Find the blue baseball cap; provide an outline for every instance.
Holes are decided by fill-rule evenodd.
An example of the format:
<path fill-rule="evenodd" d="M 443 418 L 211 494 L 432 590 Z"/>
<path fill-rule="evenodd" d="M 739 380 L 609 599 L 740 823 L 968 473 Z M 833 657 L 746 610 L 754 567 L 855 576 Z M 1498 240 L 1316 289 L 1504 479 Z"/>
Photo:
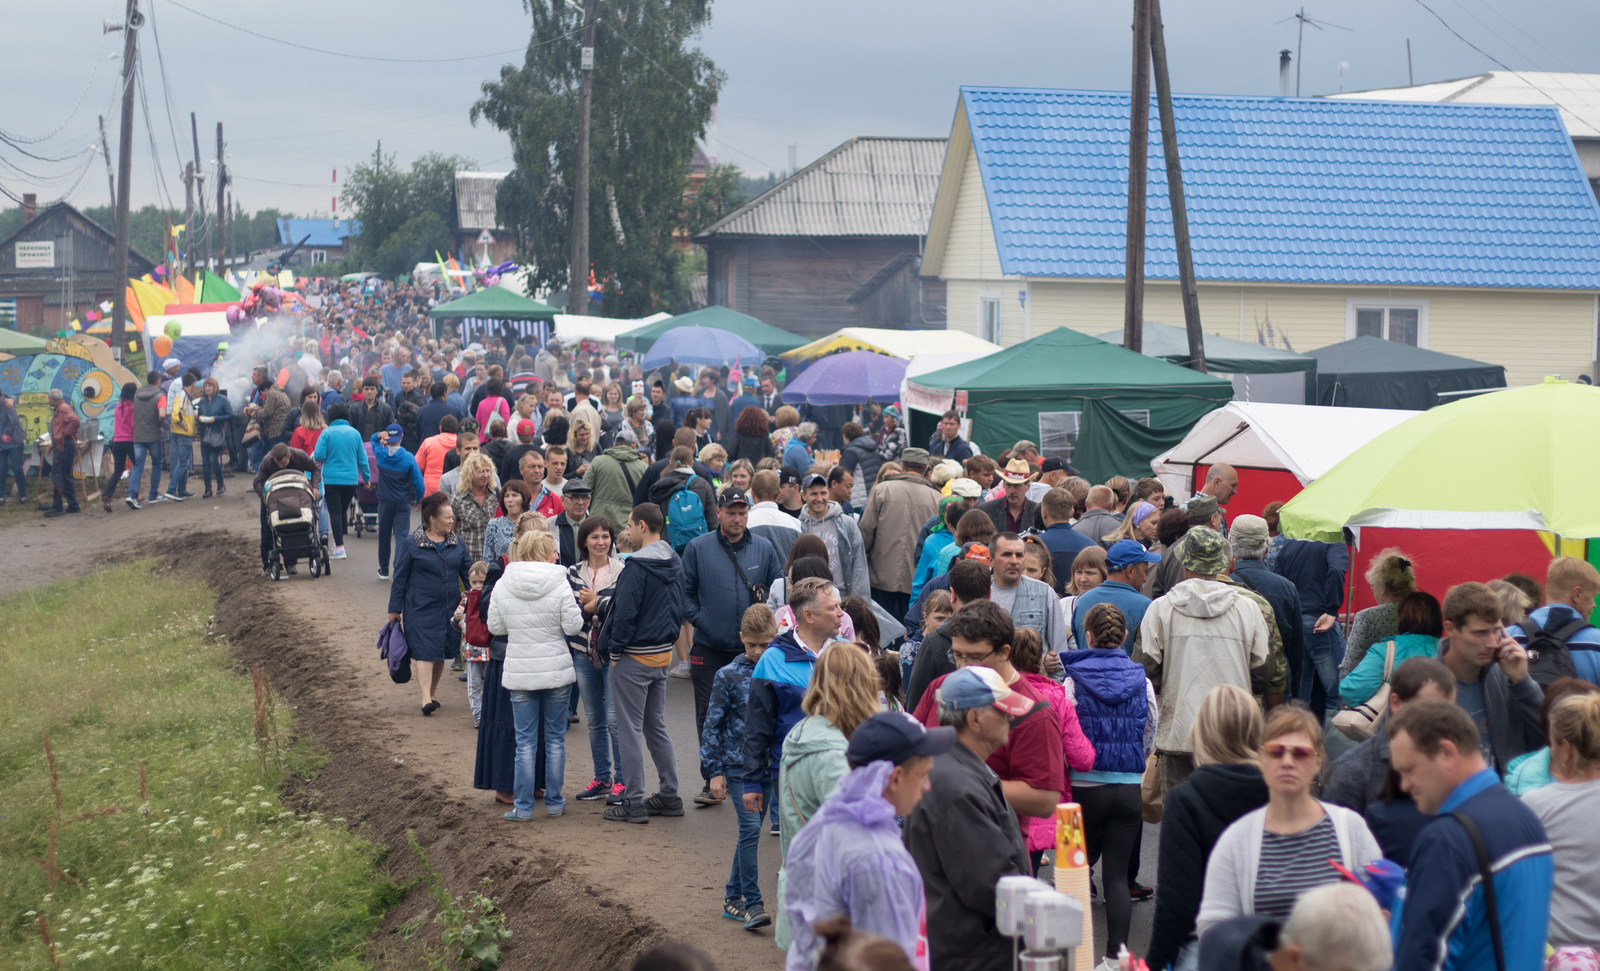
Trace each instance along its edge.
<path fill-rule="evenodd" d="M 1011 690 L 994 670 L 981 666 L 972 666 L 959 669 L 945 678 L 936 692 L 937 706 L 942 710 L 960 712 L 991 706 L 1012 717 L 1019 717 L 1028 713 L 1035 706 L 1032 699 Z"/>
<path fill-rule="evenodd" d="M 1149 551 L 1138 541 L 1125 539 L 1114 543 L 1107 552 L 1106 559 L 1107 569 L 1112 572 L 1124 570 L 1130 566 L 1141 562 L 1148 563 L 1159 563 L 1162 556 Z"/>
<path fill-rule="evenodd" d="M 385 428 L 385 432 L 392 438 L 397 438 L 403 436 L 403 428 L 397 423 L 392 423 Z"/>
<path fill-rule="evenodd" d="M 879 712 L 861 723 L 851 736 L 847 748 L 847 761 L 853 768 L 876 761 L 888 761 L 898 765 L 915 756 L 934 756 L 950 751 L 956 740 L 954 728 L 945 727 L 927 729 L 907 712 Z"/>

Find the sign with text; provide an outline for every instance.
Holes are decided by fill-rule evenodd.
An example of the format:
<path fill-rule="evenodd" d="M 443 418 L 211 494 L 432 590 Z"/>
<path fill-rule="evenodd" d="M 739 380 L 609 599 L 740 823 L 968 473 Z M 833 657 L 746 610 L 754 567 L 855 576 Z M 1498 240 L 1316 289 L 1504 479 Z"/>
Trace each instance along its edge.
<path fill-rule="evenodd" d="M 55 241 L 18 241 L 14 245 L 16 269 L 46 269 L 55 267 Z"/>
<path fill-rule="evenodd" d="M 968 392 L 963 390 L 957 390 L 954 394 L 954 405 L 957 410 L 964 411 L 968 408 Z"/>

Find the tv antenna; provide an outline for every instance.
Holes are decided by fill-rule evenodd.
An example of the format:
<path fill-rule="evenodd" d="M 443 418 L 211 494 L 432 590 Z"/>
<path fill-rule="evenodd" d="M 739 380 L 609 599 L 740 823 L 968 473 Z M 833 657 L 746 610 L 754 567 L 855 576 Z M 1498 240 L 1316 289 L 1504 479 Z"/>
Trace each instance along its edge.
<path fill-rule="evenodd" d="M 1316 20 L 1307 15 L 1302 7 L 1298 12 L 1288 18 L 1275 22 L 1275 25 L 1286 23 L 1292 20 L 1298 22 L 1298 37 L 1296 53 L 1296 83 L 1295 96 L 1299 98 L 1301 91 L 1300 77 L 1303 48 L 1304 27 L 1308 24 L 1319 30 L 1331 27 L 1353 33 L 1353 29 L 1345 27 L 1330 22 Z"/>

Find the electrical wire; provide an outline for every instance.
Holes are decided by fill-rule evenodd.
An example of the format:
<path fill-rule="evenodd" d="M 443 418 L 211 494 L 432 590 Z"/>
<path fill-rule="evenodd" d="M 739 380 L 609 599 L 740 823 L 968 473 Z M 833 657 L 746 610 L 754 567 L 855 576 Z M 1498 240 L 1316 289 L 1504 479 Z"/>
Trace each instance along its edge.
<path fill-rule="evenodd" d="M 12 144 L 38 144 L 57 135 L 66 128 L 80 109 L 98 74 L 98 68 L 105 59 L 101 55 L 104 51 L 104 38 L 103 34 L 101 46 L 94 59 L 95 66 L 87 83 L 69 114 L 56 128 L 42 136 L 26 137 L 14 134 L 0 127 L 0 140 Z"/>
<path fill-rule="evenodd" d="M 1458 31 L 1424 0 L 1414 1 L 1442 24 L 1452 35 L 1472 49 L 1498 66 L 1504 71 L 1513 75 L 1554 104 L 1558 103 L 1552 95 L 1535 84 L 1522 73 L 1511 68 L 1498 58 L 1469 40 Z"/>

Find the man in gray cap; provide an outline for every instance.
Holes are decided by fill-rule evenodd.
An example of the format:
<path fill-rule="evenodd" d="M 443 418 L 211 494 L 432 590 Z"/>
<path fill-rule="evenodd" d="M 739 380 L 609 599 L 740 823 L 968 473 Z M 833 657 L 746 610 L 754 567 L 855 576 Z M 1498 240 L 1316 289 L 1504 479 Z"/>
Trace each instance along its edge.
<path fill-rule="evenodd" d="M 564 511 L 546 519 L 557 539 L 559 562 L 566 567 L 572 567 L 587 554 L 577 546 L 576 537 L 578 528 L 588 516 L 593 490 L 589 483 L 579 477 L 565 480 L 562 490 Z"/>
<path fill-rule="evenodd" d="M 906 448 L 899 457 L 904 472 L 883 478 L 868 494 L 859 527 L 868 559 L 871 597 L 896 620 L 903 620 L 910 606 L 910 593 L 918 556 L 917 537 L 925 522 L 937 512 L 941 493 L 926 477 L 930 456 L 925 448 Z"/>
<path fill-rule="evenodd" d="M 1159 598 L 1183 579 L 1182 570 L 1183 540 L 1181 539 L 1169 546 L 1163 555 L 1162 562 L 1155 568 L 1151 594 L 1152 598 Z M 1213 497 L 1196 494 L 1185 507 L 1190 527 L 1205 526 L 1220 532 L 1222 519 L 1217 501 Z"/>
<path fill-rule="evenodd" d="M 1230 579 L 1247 587 L 1266 601 L 1272 610 L 1275 647 L 1282 657 L 1286 666 L 1286 675 L 1300 671 L 1304 647 L 1304 635 L 1300 621 L 1301 601 L 1294 583 L 1276 573 L 1266 565 L 1265 559 L 1269 546 L 1268 524 L 1260 516 L 1242 515 L 1233 522 L 1229 537 L 1235 556 L 1234 569 Z M 1293 682 L 1292 678 L 1286 681 L 1285 693 Z"/>
<path fill-rule="evenodd" d="M 1160 721 L 1156 741 L 1163 794 L 1188 777 L 1194 768 L 1189 730 L 1204 698 L 1214 688 L 1230 684 L 1256 695 L 1269 693 L 1274 670 L 1268 622 L 1244 589 L 1224 581 L 1233 561 L 1230 547 L 1218 530 L 1198 525 L 1187 534 L 1181 561 L 1185 579 L 1148 607 L 1134 642 L 1133 657 L 1142 663 L 1160 700 Z"/>

